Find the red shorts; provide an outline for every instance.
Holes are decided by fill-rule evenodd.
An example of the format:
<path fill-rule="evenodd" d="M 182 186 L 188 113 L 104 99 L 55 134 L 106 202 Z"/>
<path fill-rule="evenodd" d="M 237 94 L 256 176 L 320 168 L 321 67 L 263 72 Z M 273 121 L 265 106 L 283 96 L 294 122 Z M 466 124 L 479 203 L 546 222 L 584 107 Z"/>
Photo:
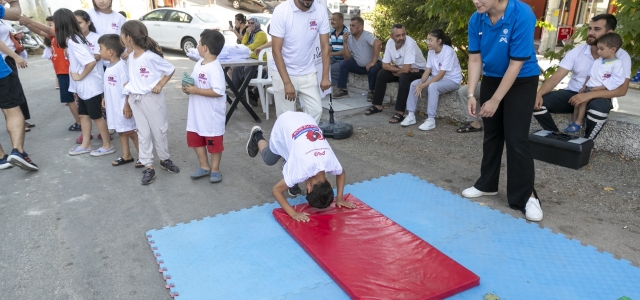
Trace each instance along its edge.
<path fill-rule="evenodd" d="M 208 153 L 219 153 L 224 150 L 223 143 L 223 136 L 207 137 L 203 137 L 194 132 L 187 131 L 187 143 L 188 147 L 194 148 L 201 147 L 207 147 Z"/>

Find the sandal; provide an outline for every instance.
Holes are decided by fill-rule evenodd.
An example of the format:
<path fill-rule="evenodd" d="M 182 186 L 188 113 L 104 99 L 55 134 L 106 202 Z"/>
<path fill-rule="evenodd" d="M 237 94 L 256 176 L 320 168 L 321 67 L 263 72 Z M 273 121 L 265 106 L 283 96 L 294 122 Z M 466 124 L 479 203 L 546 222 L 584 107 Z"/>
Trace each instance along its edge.
<path fill-rule="evenodd" d="M 137 161 L 136 159 L 135 168 L 142 168 L 145 166 L 140 162 L 139 158 Z"/>
<path fill-rule="evenodd" d="M 25 125 L 25 130 L 23 131 L 28 132 L 30 132 L 31 128 L 30 128 L 26 126 Z"/>
<path fill-rule="evenodd" d="M 81 125 L 80 125 L 76 123 L 72 124 L 68 129 L 68 131 L 81 131 Z"/>
<path fill-rule="evenodd" d="M 29 128 L 35 127 L 36 125 L 34 123 L 27 121 L 25 121 L 25 126 Z"/>
<path fill-rule="evenodd" d="M 469 123 L 466 123 L 466 124 L 462 126 L 455 131 L 458 133 L 465 133 L 482 131 L 483 129 L 482 127 L 478 128 L 474 127 Z"/>
<path fill-rule="evenodd" d="M 368 115 L 372 115 L 377 113 L 382 112 L 382 110 L 377 108 L 375 105 L 373 105 L 366 110 L 365 110 L 364 114 L 368 116 Z"/>
<path fill-rule="evenodd" d="M 565 132 L 570 133 L 575 133 L 579 131 L 582 127 L 583 126 L 576 124 L 578 123 L 572 122 L 574 123 L 569 124 L 567 128 L 566 127 Z"/>
<path fill-rule="evenodd" d="M 112 166 L 118 166 L 126 164 L 133 162 L 134 162 L 134 160 L 133 158 L 126 160 L 122 157 L 120 157 L 118 158 L 112 162 Z"/>
<path fill-rule="evenodd" d="M 396 124 L 402 122 L 405 118 L 405 116 L 401 114 L 396 112 L 389 121 L 389 123 Z"/>

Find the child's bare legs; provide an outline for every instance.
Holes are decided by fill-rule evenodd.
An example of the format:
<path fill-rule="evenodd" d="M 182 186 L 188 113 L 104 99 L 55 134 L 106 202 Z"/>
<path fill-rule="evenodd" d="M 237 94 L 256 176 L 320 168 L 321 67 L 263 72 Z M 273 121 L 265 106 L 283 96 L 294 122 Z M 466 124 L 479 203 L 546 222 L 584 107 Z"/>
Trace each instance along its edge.
<path fill-rule="evenodd" d="M 217 152 L 219 153 L 211 153 L 211 171 L 212 173 L 216 172 L 220 172 L 219 168 L 221 159 L 222 152 Z"/>
<path fill-rule="evenodd" d="M 76 102 L 69 102 L 67 104 L 70 110 L 70 111 L 74 118 L 76 124 L 81 124 L 81 122 L 80 118 L 78 114 L 78 108 Z"/>
<path fill-rule="evenodd" d="M 582 103 L 580 104 L 574 108 L 574 122 L 579 125 L 582 126 L 584 125 L 584 120 L 586 113 L 586 107 L 587 103 Z"/>
<path fill-rule="evenodd" d="M 136 131 L 131 131 L 128 135 L 128 136 L 131 140 L 133 143 L 136 150 L 136 153 L 139 155 L 138 135 L 137 135 Z"/>
<path fill-rule="evenodd" d="M 102 137 L 103 144 L 102 147 L 103 149 L 107 149 L 111 148 L 111 140 L 106 121 L 105 122 L 104 118 L 101 117 L 97 119 L 92 120 L 94 121 L 99 132 Z M 85 136 L 84 133 L 84 123 L 82 124 L 83 138 L 83 145 L 85 140 L 91 136 Z"/>
<path fill-rule="evenodd" d="M 81 115 L 79 116 L 82 133 L 83 140 L 82 141 L 81 147 L 86 149 L 91 147 L 90 146 L 90 134 L 92 129 L 91 120 L 89 116 L 87 115 Z"/>
<path fill-rule="evenodd" d="M 198 160 L 200 164 L 200 168 L 206 170 L 210 171 L 211 169 L 208 160 L 206 148 L 205 146 L 201 147 L 197 147 L 193 148 L 197 156 Z M 212 155 L 212 159 L 213 161 L 213 157 Z"/>
<path fill-rule="evenodd" d="M 124 160 L 128 160 L 132 159 L 132 156 L 130 151 L 129 142 L 129 132 L 121 132 L 119 133 L 118 133 L 122 148 L 122 157 Z"/>

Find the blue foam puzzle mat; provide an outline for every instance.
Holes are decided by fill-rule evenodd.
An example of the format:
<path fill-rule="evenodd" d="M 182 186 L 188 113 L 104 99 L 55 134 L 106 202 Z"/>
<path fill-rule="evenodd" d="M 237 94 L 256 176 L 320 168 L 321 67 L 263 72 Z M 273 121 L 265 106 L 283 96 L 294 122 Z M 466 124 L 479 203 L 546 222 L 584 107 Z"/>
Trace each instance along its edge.
<path fill-rule="evenodd" d="M 568 239 L 547 229 L 478 204 L 447 191 L 409 174 L 400 173 L 345 186 L 345 193 L 350 193 L 426 241 L 482 278 L 480 286 L 455 295 L 449 299 L 481 299 L 486 293 L 494 293 L 502 299 L 617 299 L 623 296 L 640 300 L 640 268 L 634 267 L 629 261 L 615 259 L 611 254 L 598 252 L 594 247 L 581 245 L 579 241 Z M 349 299 L 346 295 L 280 226 L 270 213 L 279 206 L 274 202 L 264 205 L 147 232 L 147 238 L 172 295 L 182 299 Z M 305 201 L 302 196 L 289 201 L 294 205 Z"/>

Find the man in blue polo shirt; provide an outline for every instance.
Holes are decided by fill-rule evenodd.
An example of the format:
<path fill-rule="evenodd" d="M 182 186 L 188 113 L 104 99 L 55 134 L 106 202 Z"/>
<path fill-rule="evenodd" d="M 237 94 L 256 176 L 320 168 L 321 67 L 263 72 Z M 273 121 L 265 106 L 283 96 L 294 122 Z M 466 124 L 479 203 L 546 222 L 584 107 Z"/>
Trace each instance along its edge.
<path fill-rule="evenodd" d="M 7 169 L 16 166 L 29 171 L 35 171 L 39 169 L 31 160 L 23 148 L 24 138 L 24 117 L 20 108 L 20 104 L 24 102 L 23 91 L 17 73 L 13 72 L 3 59 L 0 59 L 0 108 L 5 116 L 7 130 L 9 133 L 13 150 L 9 155 L 5 154 L 0 144 L 0 169 Z M 5 0 L 0 0 L 0 19 L 6 19 L 16 20 L 20 17 L 21 11 L 18 0 L 10 1 L 10 11 L 4 9 Z M 26 61 L 19 56 L 0 40 L 0 52 L 6 53 L 15 60 L 17 66 L 21 68 L 27 67 Z"/>
<path fill-rule="evenodd" d="M 331 19 L 331 26 L 332 28 L 330 34 L 330 43 L 332 51 L 330 54 L 331 70 L 331 80 L 333 85 L 337 84 L 339 78 L 340 70 L 340 64 L 344 58 L 342 55 L 344 34 L 350 32 L 345 25 L 344 27 L 344 18 L 342 13 L 337 12 L 332 14 Z"/>

